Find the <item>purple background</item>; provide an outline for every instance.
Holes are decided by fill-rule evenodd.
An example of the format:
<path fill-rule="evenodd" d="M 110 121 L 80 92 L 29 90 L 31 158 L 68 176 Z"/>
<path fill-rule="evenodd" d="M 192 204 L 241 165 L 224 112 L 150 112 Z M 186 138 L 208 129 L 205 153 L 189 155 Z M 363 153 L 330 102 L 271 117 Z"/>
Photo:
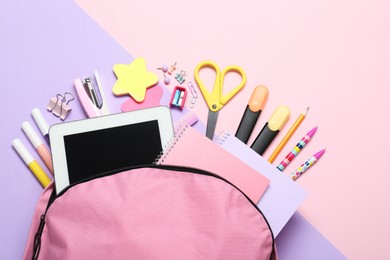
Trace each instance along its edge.
<path fill-rule="evenodd" d="M 49 99 L 59 93 L 69 91 L 74 94 L 73 79 L 92 75 L 94 68 L 99 71 L 111 111 L 120 112 L 120 106 L 128 97 L 115 98 L 110 90 L 116 79 L 111 69 L 115 63 L 129 63 L 134 59 L 78 7 L 72 1 L 51 1 L 47 0 L 27 1 L 14 0 L 12 1 L 3 1 L 0 18 L 1 45 L 0 76 L 1 88 L 3 95 L 0 112 L 1 124 L 1 161 L 3 168 L 1 172 L 0 205 L 0 259 L 21 259 L 24 249 L 35 205 L 42 190 L 40 185 L 13 149 L 11 143 L 14 138 L 20 138 L 38 162 L 45 166 L 20 128 L 22 122 L 28 120 L 39 133 L 31 116 L 31 110 L 35 107 L 39 107 L 49 124 L 62 122 L 46 110 Z M 330 259 L 344 259 L 344 257 L 309 224 L 299 214 L 295 214 L 285 229 L 280 233 L 277 242 L 280 259 Z M 70 103 L 72 110 L 67 120 L 81 119 L 85 116 L 77 100 Z M 168 103 L 170 93 L 166 92 L 163 97 L 164 103 Z M 178 118 L 180 113 L 175 111 L 173 117 Z"/>

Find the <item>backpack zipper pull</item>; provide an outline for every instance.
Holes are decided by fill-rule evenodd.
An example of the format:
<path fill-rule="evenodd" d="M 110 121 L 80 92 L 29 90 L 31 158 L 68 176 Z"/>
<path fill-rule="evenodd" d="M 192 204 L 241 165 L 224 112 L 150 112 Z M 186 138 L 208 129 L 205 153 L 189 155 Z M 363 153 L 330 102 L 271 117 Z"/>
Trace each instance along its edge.
<path fill-rule="evenodd" d="M 39 252 L 40 250 L 41 242 L 41 238 L 45 224 L 45 214 L 42 214 L 40 218 L 40 223 L 36 235 L 35 233 L 34 242 L 33 251 L 33 255 L 32 259 L 34 260 L 38 259 Z"/>

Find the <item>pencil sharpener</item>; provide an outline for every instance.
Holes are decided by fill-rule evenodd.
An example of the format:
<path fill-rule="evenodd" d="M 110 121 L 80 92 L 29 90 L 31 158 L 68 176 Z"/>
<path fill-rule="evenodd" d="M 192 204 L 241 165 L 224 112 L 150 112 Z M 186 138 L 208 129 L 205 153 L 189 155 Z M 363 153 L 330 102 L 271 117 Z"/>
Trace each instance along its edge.
<path fill-rule="evenodd" d="M 176 107 L 180 109 L 183 109 L 187 95 L 187 91 L 184 87 L 178 86 L 176 86 L 173 91 L 172 94 L 170 102 L 170 106 L 172 107 Z"/>

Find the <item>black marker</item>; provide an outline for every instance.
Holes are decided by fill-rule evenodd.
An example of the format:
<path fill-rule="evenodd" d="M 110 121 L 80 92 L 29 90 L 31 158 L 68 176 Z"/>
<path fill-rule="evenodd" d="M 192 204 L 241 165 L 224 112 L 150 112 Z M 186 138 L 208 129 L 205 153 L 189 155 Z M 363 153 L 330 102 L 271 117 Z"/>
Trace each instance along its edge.
<path fill-rule="evenodd" d="M 267 100 L 268 96 L 268 88 L 264 86 L 257 86 L 254 90 L 249 101 L 245 111 L 235 135 L 238 139 L 245 143 L 247 143 L 258 119 Z"/>
<path fill-rule="evenodd" d="M 290 113 L 290 109 L 286 106 L 279 106 L 274 112 L 257 137 L 254 142 L 250 147 L 259 154 L 262 155 L 265 151 L 288 120 Z"/>

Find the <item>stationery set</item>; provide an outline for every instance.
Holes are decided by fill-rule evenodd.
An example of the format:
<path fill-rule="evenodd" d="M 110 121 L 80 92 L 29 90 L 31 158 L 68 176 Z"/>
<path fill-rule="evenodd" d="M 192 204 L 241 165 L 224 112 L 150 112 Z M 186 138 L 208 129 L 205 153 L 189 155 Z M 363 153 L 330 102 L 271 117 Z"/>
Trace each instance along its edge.
<path fill-rule="evenodd" d="M 281 173 L 282 169 L 273 166 L 261 156 L 288 120 L 290 109 L 279 105 L 251 146 L 246 144 L 268 96 L 268 89 L 264 86 L 256 87 L 235 136 L 227 132 L 215 134 L 215 127 L 220 109 L 242 89 L 246 82 L 246 73 L 238 66 L 229 66 L 222 70 L 213 61 L 203 61 L 195 69 L 195 79 L 209 108 L 209 112 L 205 136 L 186 123 L 198 121 L 190 117 L 183 119 L 181 123 L 173 127 L 168 106 L 159 106 L 118 114 L 110 114 L 98 74 L 83 80 L 75 79 L 75 87 L 86 114 L 90 119 L 56 125 L 50 131 L 53 159 L 54 171 L 56 179 L 55 185 L 49 184 L 50 179 L 42 179 L 42 170 L 37 171 L 36 162 L 23 155 L 23 147 L 16 141 L 14 146 L 32 170 L 46 190 L 39 200 L 25 252 L 24 259 L 52 258 L 57 255 L 67 258 L 83 255 L 97 259 L 105 255 L 116 258 L 128 255 L 143 259 L 158 259 L 162 257 L 172 259 L 196 259 L 203 256 L 209 259 L 227 259 L 233 255 L 246 259 L 277 259 L 274 240 L 301 204 L 306 195 L 305 191 L 293 181 L 317 161 L 324 151 L 316 154 L 289 177 Z M 146 90 L 156 82 L 152 75 L 146 71 L 143 59 L 136 59 L 131 65 L 114 65 L 118 80 L 112 91 L 117 95 L 127 94 L 134 95 L 141 101 L 147 96 Z M 210 67 L 216 74 L 214 89 L 209 93 L 199 77 L 199 70 Z M 222 94 L 224 77 L 228 73 L 236 73 L 241 76 L 241 82 L 227 94 Z M 183 107 L 185 100 L 185 88 L 175 88 L 176 92 L 171 99 L 170 107 Z M 26 122 L 22 127 L 38 150 L 46 149 L 32 131 Z M 127 85 L 126 71 L 133 73 L 142 72 L 148 79 L 139 76 L 134 84 L 139 89 L 135 90 Z M 94 236 L 115 241 L 108 247 L 101 247 L 102 241 L 93 241 Z M 303 119 L 290 130 L 289 138 Z M 304 140 L 303 148 L 314 133 Z M 141 141 L 151 138 L 155 141 L 147 143 Z M 219 237 L 209 241 L 206 237 Z M 84 242 L 84 246 L 73 246 Z M 156 250 L 149 251 L 150 246 Z"/>

